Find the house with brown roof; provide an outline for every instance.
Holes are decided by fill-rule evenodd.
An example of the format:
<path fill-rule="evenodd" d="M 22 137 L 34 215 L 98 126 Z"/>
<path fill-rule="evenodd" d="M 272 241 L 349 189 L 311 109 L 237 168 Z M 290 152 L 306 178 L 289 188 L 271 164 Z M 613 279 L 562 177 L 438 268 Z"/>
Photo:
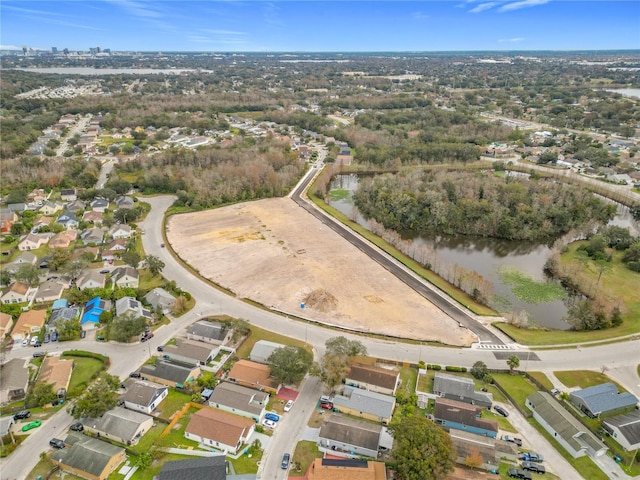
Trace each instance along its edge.
<path fill-rule="evenodd" d="M 62 359 L 58 356 L 46 356 L 38 373 L 37 381 L 41 383 L 48 383 L 53 384 L 53 391 L 56 392 L 61 389 L 67 390 L 73 369 L 74 365 L 73 360 L 67 359 Z"/>
<path fill-rule="evenodd" d="M 44 190 L 39 189 L 35 189 L 27 195 L 27 203 L 31 203 L 35 204 L 46 201 L 46 195 L 44 191 Z"/>
<path fill-rule="evenodd" d="M 246 360 L 238 360 L 232 367 L 227 376 L 227 380 L 234 383 L 254 389 L 271 393 L 277 393 L 280 386 L 275 384 L 270 375 L 270 370 L 268 365 L 266 365 Z"/>
<path fill-rule="evenodd" d="M 48 243 L 53 234 L 49 233 L 36 234 L 28 233 L 18 244 L 18 249 L 21 251 L 25 251 L 34 250 Z"/>
<path fill-rule="evenodd" d="M 394 369 L 389 369 L 363 364 L 355 363 L 351 365 L 349 373 L 345 376 L 345 383 L 350 386 L 388 395 L 395 396 L 397 388 L 400 382 L 400 376 L 398 371 Z"/>
<path fill-rule="evenodd" d="M 101 212 L 91 210 L 91 211 L 84 212 L 82 218 L 83 221 L 92 223 L 97 225 L 102 224 L 103 220 L 103 213 Z"/>
<path fill-rule="evenodd" d="M 30 301 L 34 294 L 36 290 L 35 288 L 23 283 L 19 282 L 14 282 L 4 294 L 0 298 L 0 302 L 4 304 L 21 303 L 25 303 Z"/>
<path fill-rule="evenodd" d="M 43 206 L 39 208 L 39 212 L 46 216 L 51 216 L 60 211 L 64 210 L 64 204 L 60 202 L 55 202 L 47 201 Z"/>
<path fill-rule="evenodd" d="M 13 358 L 0 366 L 0 404 L 4 405 L 5 403 L 24 398 L 27 390 L 30 376 L 27 366 L 29 361 L 19 358 Z"/>
<path fill-rule="evenodd" d="M 37 231 L 38 228 L 51 225 L 53 222 L 53 218 L 44 216 L 36 220 L 35 221 L 33 225 L 33 231 Z"/>
<path fill-rule="evenodd" d="M 4 339 L 10 332 L 12 328 L 13 322 L 13 317 L 10 315 L 0 311 L 0 340 Z"/>
<path fill-rule="evenodd" d="M 236 454 L 242 445 L 248 442 L 250 437 L 253 433 L 256 424 L 253 420 L 243 417 L 207 407 L 203 407 L 192 415 L 184 434 L 186 438 L 222 451 L 226 453 Z"/>
<path fill-rule="evenodd" d="M 498 423 L 495 421 L 481 418 L 482 407 L 454 400 L 438 397 L 435 402 L 434 419 L 437 424 L 453 429 L 465 431 L 493 438 L 497 438 L 498 428 Z"/>
<path fill-rule="evenodd" d="M 307 476 L 307 480 L 387 480 L 386 467 L 383 462 L 369 461 L 354 459 L 342 459 L 316 458 L 310 466 Z"/>
<path fill-rule="evenodd" d="M 126 241 L 123 239 L 116 239 L 107 245 L 106 249 L 102 253 L 102 261 L 111 261 L 118 257 L 126 251 Z"/>
<path fill-rule="evenodd" d="M 58 233 L 51 238 L 49 242 L 49 248 L 68 248 L 77 238 L 77 230 L 67 230 Z"/>
<path fill-rule="evenodd" d="M 482 460 L 482 464 L 478 467 L 487 470 L 497 469 L 502 461 L 507 460 L 517 463 L 518 446 L 514 443 L 492 438 L 460 430 L 452 429 L 449 432 L 451 440 L 457 454 L 457 463 L 465 464 L 467 458 L 477 452 Z"/>
<path fill-rule="evenodd" d="M 17 221 L 18 217 L 16 213 L 11 211 L 7 209 L 2 209 L 0 212 L 0 233 L 9 233 L 11 229 L 11 225 Z"/>
<path fill-rule="evenodd" d="M 61 298 L 62 294 L 65 289 L 64 285 L 55 280 L 48 280 L 39 285 L 34 297 L 34 301 L 39 303 L 50 302 L 54 301 Z"/>
<path fill-rule="evenodd" d="M 46 310 L 31 310 L 22 313 L 16 322 L 12 332 L 12 338 L 16 341 L 21 341 L 26 338 L 30 337 L 34 334 L 38 334 L 44 325 L 46 316 Z"/>

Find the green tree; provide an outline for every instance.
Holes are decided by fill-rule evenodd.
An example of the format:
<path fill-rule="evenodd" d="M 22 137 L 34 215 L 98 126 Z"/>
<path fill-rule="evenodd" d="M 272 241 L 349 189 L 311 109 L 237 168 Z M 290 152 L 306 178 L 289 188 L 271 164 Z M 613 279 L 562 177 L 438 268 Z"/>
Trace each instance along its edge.
<path fill-rule="evenodd" d="M 315 376 L 319 377 L 323 382 L 328 390 L 331 394 L 335 393 L 337 387 L 345 376 L 348 371 L 352 357 L 359 355 L 366 355 L 366 347 L 360 342 L 356 340 L 349 340 L 344 337 L 340 336 L 331 338 L 325 343 L 326 349 L 324 355 L 319 363 L 314 363 L 311 368 L 310 373 Z"/>
<path fill-rule="evenodd" d="M 11 283 L 12 278 L 12 274 L 9 271 L 5 270 L 0 270 L 0 285 L 7 286 Z"/>
<path fill-rule="evenodd" d="M 205 388 L 212 389 L 218 384 L 218 380 L 215 375 L 211 372 L 205 371 L 198 377 L 197 382 L 198 386 Z"/>
<path fill-rule="evenodd" d="M 81 397 L 79 397 L 72 409 L 71 414 L 75 419 L 82 418 L 98 418 L 108 411 L 115 407 L 117 403 L 117 394 L 110 381 L 103 375 L 97 379 L 94 383 L 88 386 Z"/>
<path fill-rule="evenodd" d="M 146 452 L 143 452 L 138 458 L 137 464 L 136 465 L 138 469 L 138 470 L 143 471 L 150 467 L 152 463 L 153 459 L 150 453 Z"/>
<path fill-rule="evenodd" d="M 436 480 L 446 478 L 449 473 L 453 471 L 455 459 L 455 451 L 448 434 L 434 423 L 423 416 L 403 416 L 391 422 L 389 429 L 394 438 L 394 446 L 391 454 L 396 463 L 395 471 L 402 480 Z"/>
<path fill-rule="evenodd" d="M 27 230 L 24 224 L 19 222 L 18 222 L 11 224 L 10 231 L 11 235 L 18 236 L 23 235 L 26 231 Z"/>
<path fill-rule="evenodd" d="M 49 268 L 53 270 L 58 271 L 62 267 L 68 262 L 70 261 L 71 257 L 71 253 L 66 250 L 58 248 L 54 250 L 49 260 Z"/>
<path fill-rule="evenodd" d="M 288 347 L 278 348 L 272 353 L 268 359 L 271 375 L 275 379 L 276 383 L 288 385 L 293 384 L 298 384 L 308 372 L 313 362 L 313 355 L 308 351 L 301 347 L 296 347 L 286 346 Z"/>
<path fill-rule="evenodd" d="M 120 342 L 127 343 L 134 337 L 138 336 L 144 332 L 144 329 L 147 324 L 146 318 L 140 317 L 134 317 L 127 315 L 123 315 L 114 317 L 109 325 L 109 339 Z"/>
<path fill-rule="evenodd" d="M 520 360 L 518 356 L 514 354 L 514 355 L 509 356 L 506 361 L 508 367 L 511 374 L 513 374 L 513 370 L 519 367 L 520 365 Z"/>
<path fill-rule="evenodd" d="M 70 261 L 64 264 L 60 269 L 63 273 L 67 274 L 71 279 L 75 280 L 79 277 L 83 270 L 87 267 L 88 263 L 85 259 L 79 259 L 77 260 Z"/>
<path fill-rule="evenodd" d="M 326 353 L 330 355 L 336 355 L 350 357 L 361 355 L 366 355 L 367 353 L 366 347 L 359 341 L 355 340 L 349 340 L 342 336 L 330 338 L 325 344 Z"/>
<path fill-rule="evenodd" d="M 137 268 L 141 260 L 141 258 L 139 254 L 135 252 L 131 251 L 126 251 L 122 253 L 121 258 L 126 264 L 132 267 Z"/>
<path fill-rule="evenodd" d="M 39 406 L 43 406 L 53 401 L 56 397 L 56 392 L 54 392 L 53 383 L 37 382 L 33 388 L 30 394 L 29 403 L 34 403 Z"/>
<path fill-rule="evenodd" d="M 59 334 L 59 340 L 63 341 L 70 340 L 74 340 L 80 338 L 81 326 L 79 317 L 74 319 L 68 319 L 58 323 L 56 327 Z"/>
<path fill-rule="evenodd" d="M 153 255 L 146 255 L 144 258 L 144 263 L 145 267 L 149 269 L 150 273 L 154 276 L 162 272 L 166 264 L 158 257 Z"/>
<path fill-rule="evenodd" d="M 482 361 L 476 361 L 472 367 L 470 371 L 471 375 L 475 378 L 479 380 L 482 380 L 487 374 L 488 376 L 488 369 L 487 364 Z"/>
<path fill-rule="evenodd" d="M 40 285 L 40 280 L 39 276 L 40 272 L 36 266 L 29 263 L 25 263 L 20 265 L 14 274 L 14 278 L 19 282 L 27 284 L 33 287 Z"/>

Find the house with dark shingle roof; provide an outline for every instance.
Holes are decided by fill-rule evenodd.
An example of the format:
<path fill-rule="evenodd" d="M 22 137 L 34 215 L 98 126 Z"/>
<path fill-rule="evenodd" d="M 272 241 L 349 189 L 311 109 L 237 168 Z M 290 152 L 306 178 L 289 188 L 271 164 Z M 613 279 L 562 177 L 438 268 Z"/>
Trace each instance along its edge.
<path fill-rule="evenodd" d="M 168 387 L 164 385 L 154 383 L 148 381 L 138 380 L 129 385 L 125 393 L 119 399 L 123 401 L 126 408 L 147 414 L 151 414 L 168 394 Z"/>
<path fill-rule="evenodd" d="M 433 414 L 435 422 L 448 428 L 466 431 L 496 439 L 499 427 L 496 421 L 481 418 L 482 407 L 444 398 L 436 398 L 434 414 Z"/>
<path fill-rule="evenodd" d="M 391 419 L 395 406 L 396 401 L 395 397 L 352 387 L 346 386 L 343 391 L 343 395 L 336 395 L 333 400 L 334 408 L 338 408 L 340 412 L 356 416 L 375 421 L 387 423 Z"/>
<path fill-rule="evenodd" d="M 343 454 L 353 455 L 377 458 L 380 444 L 380 438 L 382 430 L 382 426 L 338 415 L 331 415 L 320 428 L 318 444 L 319 449 L 324 452 L 338 455 Z"/>
<path fill-rule="evenodd" d="M 389 369 L 355 363 L 351 365 L 349 373 L 345 376 L 345 382 L 347 385 L 387 395 L 395 396 L 397 388 L 400 382 L 400 376 L 398 371 L 394 369 Z"/>
<path fill-rule="evenodd" d="M 28 386 L 29 378 L 29 370 L 24 359 L 18 358 L 13 358 L 0 366 L 0 404 L 4 404 L 24 397 Z"/>
<path fill-rule="evenodd" d="M 472 379 L 438 372 L 435 375 L 434 380 L 433 393 L 441 397 L 484 407 L 490 408 L 493 402 L 493 398 L 491 393 L 483 392 L 475 390 L 475 384 Z"/>
<path fill-rule="evenodd" d="M 57 308 L 53 310 L 49 319 L 48 324 L 52 327 L 56 327 L 57 325 L 67 321 L 77 319 L 80 313 L 80 308 L 76 306 L 71 307 L 67 307 Z"/>
<path fill-rule="evenodd" d="M 461 430 L 452 429 L 448 432 L 457 455 L 457 462 L 461 464 L 465 464 L 467 459 L 475 453 L 479 454 L 482 461 L 482 465 L 478 467 L 487 470 L 498 469 L 501 462 L 507 460 L 514 463 L 517 463 L 518 448 L 516 444 L 498 439 L 484 436 Z"/>
<path fill-rule="evenodd" d="M 209 398 L 209 406 L 231 413 L 252 419 L 257 423 L 261 421 L 265 413 L 267 404 L 270 397 L 268 393 L 262 392 L 246 387 L 228 382 L 222 382 L 216 386 Z"/>
<path fill-rule="evenodd" d="M 129 445 L 133 445 L 137 444 L 140 438 L 153 427 L 153 417 L 121 407 L 117 407 L 106 412 L 99 418 L 89 418 L 83 421 L 84 430 L 123 444 Z"/>
<path fill-rule="evenodd" d="M 226 329 L 223 325 L 217 322 L 212 322 L 204 320 L 201 320 L 194 323 L 187 328 L 187 338 L 191 340 L 195 340 L 220 345 L 226 345 L 230 340 L 233 332 L 229 329 Z"/>
<path fill-rule="evenodd" d="M 575 458 L 587 455 L 594 457 L 604 455 L 608 448 L 605 444 L 549 394 L 545 392 L 539 391 L 527 397 L 525 405 L 532 411 L 534 419 L 549 433 Z"/>
<path fill-rule="evenodd" d="M 140 372 L 145 379 L 171 387 L 181 387 L 187 382 L 195 380 L 201 373 L 200 367 L 179 363 L 174 361 L 170 361 L 162 359 L 158 359 L 155 365 L 146 365 L 141 368 Z"/>
<path fill-rule="evenodd" d="M 226 469 L 226 455 L 217 455 L 215 456 L 207 457 L 165 462 L 162 467 L 157 477 L 157 480 L 227 480 Z"/>
<path fill-rule="evenodd" d="M 166 345 L 164 348 L 164 354 L 169 356 L 173 360 L 175 360 L 196 366 L 199 365 L 206 365 L 212 360 L 217 352 L 217 347 L 208 343 L 192 341 L 178 338 L 176 341 L 176 345 Z"/>
<path fill-rule="evenodd" d="M 185 437 L 189 439 L 221 451 L 228 452 L 232 454 L 236 454 L 242 445 L 248 441 L 254 430 L 256 424 L 253 420 L 243 417 L 207 407 L 203 407 L 193 414 L 185 430 Z"/>
<path fill-rule="evenodd" d="M 640 449 L 640 411 L 634 410 L 633 412 L 608 418 L 603 421 L 603 428 L 627 451 L 637 450 Z"/>
<path fill-rule="evenodd" d="M 56 449 L 51 455 L 51 459 L 64 471 L 85 478 L 93 480 L 106 480 L 126 459 L 125 449 L 81 434 L 70 434 L 64 441 L 70 448 Z"/>
<path fill-rule="evenodd" d="M 616 385 L 610 382 L 571 392 L 569 401 L 591 418 L 596 418 L 602 415 L 610 415 L 616 413 L 620 413 L 633 408 L 638 404 L 638 399 L 630 393 L 626 392 L 619 393 Z"/>
<path fill-rule="evenodd" d="M 156 287 L 147 293 L 145 297 L 146 302 L 150 304 L 154 309 L 159 308 L 162 312 L 164 314 L 171 312 L 171 309 L 176 300 L 174 296 L 162 288 Z"/>

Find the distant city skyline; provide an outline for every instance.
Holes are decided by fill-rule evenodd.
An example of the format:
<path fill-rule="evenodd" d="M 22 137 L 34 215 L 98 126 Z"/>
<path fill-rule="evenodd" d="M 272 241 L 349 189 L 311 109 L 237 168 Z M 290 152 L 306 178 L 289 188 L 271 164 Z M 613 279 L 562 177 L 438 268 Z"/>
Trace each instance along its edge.
<path fill-rule="evenodd" d="M 433 51 L 483 51 L 600 50 L 640 49 L 640 1 L 469 0 L 435 1 L 262 1 L 208 0 L 192 1 L 100 0 L 85 2 L 3 0 L 0 4 L 0 48 L 20 50 L 24 47 L 49 51 L 55 46 L 58 50 L 85 51 L 99 46 L 114 51 L 170 51 L 267 52 L 290 51 L 304 52 Z"/>

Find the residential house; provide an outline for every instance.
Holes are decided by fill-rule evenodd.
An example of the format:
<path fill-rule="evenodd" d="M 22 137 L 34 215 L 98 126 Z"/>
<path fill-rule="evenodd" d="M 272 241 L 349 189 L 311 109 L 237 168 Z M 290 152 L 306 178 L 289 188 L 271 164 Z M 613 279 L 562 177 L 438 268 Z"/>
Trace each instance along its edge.
<path fill-rule="evenodd" d="M 72 320 L 77 320 L 80 315 L 80 308 L 76 306 L 69 307 L 65 305 L 65 307 L 53 309 L 48 323 L 50 329 L 55 329 L 59 328 L 62 324 Z"/>
<path fill-rule="evenodd" d="M 593 457 L 604 455 L 608 447 L 585 426 L 580 422 L 556 400 L 546 392 L 539 391 L 527 397 L 525 404 L 532 412 L 534 419 L 566 449 L 569 454 L 575 458 L 587 455 Z"/>
<path fill-rule="evenodd" d="M 115 239 L 127 239 L 131 237 L 132 233 L 132 229 L 129 225 L 121 224 L 116 224 L 111 227 L 108 231 L 108 235 Z"/>
<path fill-rule="evenodd" d="M 38 303 L 51 302 L 55 300 L 60 299 L 64 290 L 65 290 L 65 286 L 55 280 L 48 280 L 40 284 L 34 296 L 34 301 Z"/>
<path fill-rule="evenodd" d="M 63 211 L 65 205 L 62 203 L 57 201 L 53 202 L 48 200 L 43 206 L 38 209 L 40 213 L 46 216 L 53 216 L 55 213 Z"/>
<path fill-rule="evenodd" d="M 602 423 L 603 428 L 623 447 L 625 451 L 636 451 L 640 449 L 640 411 L 635 410 L 630 413 L 619 415 L 605 419 Z"/>
<path fill-rule="evenodd" d="M 77 239 L 77 231 L 73 230 L 67 230 L 54 235 L 49 242 L 49 248 L 69 248 L 73 242 Z"/>
<path fill-rule="evenodd" d="M 400 383 L 400 376 L 398 370 L 383 368 L 355 363 L 351 365 L 349 372 L 345 378 L 345 384 L 351 386 L 387 395 L 395 396 L 397 388 Z"/>
<path fill-rule="evenodd" d="M 375 421 L 386 423 L 390 421 L 394 410 L 396 401 L 395 397 L 374 392 L 346 386 L 343 391 L 343 395 L 336 395 L 333 400 L 334 408 L 338 408 L 340 412 Z"/>
<path fill-rule="evenodd" d="M 106 283 L 106 275 L 101 273 L 97 270 L 93 269 L 90 269 L 83 271 L 76 282 L 77 289 L 84 290 L 88 288 L 104 288 Z"/>
<path fill-rule="evenodd" d="M 230 341 L 233 332 L 229 329 L 225 328 L 222 324 L 205 320 L 201 320 L 192 324 L 187 328 L 186 333 L 188 339 L 195 340 L 220 345 L 225 345 Z"/>
<path fill-rule="evenodd" d="M 116 239 L 109 243 L 103 251 L 101 257 L 103 261 L 113 261 L 121 255 L 126 251 L 126 243 L 124 239 Z"/>
<path fill-rule="evenodd" d="M 103 243 L 104 239 L 104 233 L 103 229 L 97 227 L 93 227 L 82 231 L 80 234 L 80 239 L 84 245 L 90 244 L 94 244 L 99 245 Z"/>
<path fill-rule="evenodd" d="M 27 264 L 36 265 L 38 260 L 36 255 L 30 252 L 26 251 L 25 251 L 21 253 L 13 260 L 13 262 L 11 263 L 18 265 Z"/>
<path fill-rule="evenodd" d="M 70 211 L 75 213 L 84 211 L 86 208 L 86 203 L 80 200 L 75 200 L 67 204 L 66 210 Z"/>
<path fill-rule="evenodd" d="M 258 340 L 254 345 L 250 353 L 249 358 L 251 361 L 261 363 L 268 364 L 268 360 L 271 354 L 278 349 L 286 347 L 286 345 L 274 342 L 263 340 Z"/>
<path fill-rule="evenodd" d="M 35 250 L 48 243 L 50 239 L 53 235 L 50 233 L 40 233 L 36 234 L 28 233 L 18 244 L 18 250 L 23 251 Z"/>
<path fill-rule="evenodd" d="M 141 375 L 146 379 L 151 381 L 172 387 L 182 387 L 187 383 L 196 379 L 201 373 L 200 367 L 181 364 L 177 362 L 164 359 L 158 359 L 155 365 L 144 365 L 140 370 Z"/>
<path fill-rule="evenodd" d="M 438 424 L 451 429 L 462 430 L 496 439 L 499 427 L 496 421 L 481 418 L 482 407 L 454 400 L 438 397 L 435 402 L 434 421 Z"/>
<path fill-rule="evenodd" d="M 126 296 L 119 299 L 117 299 L 115 303 L 116 313 L 117 316 L 128 316 L 134 318 L 142 317 L 148 320 L 152 319 L 152 315 L 150 311 L 143 307 L 142 303 L 133 297 Z"/>
<path fill-rule="evenodd" d="M 128 196 L 118 196 L 115 200 L 116 205 L 118 209 L 125 208 L 133 208 L 134 204 L 134 200 L 132 197 Z"/>
<path fill-rule="evenodd" d="M 0 417 L 0 438 L 3 438 L 9 434 L 13 425 L 14 425 L 15 421 L 12 415 L 7 415 L 9 416 Z"/>
<path fill-rule="evenodd" d="M 95 225 L 101 225 L 103 221 L 103 217 L 104 213 L 91 210 L 83 213 L 82 218 L 83 221 L 86 222 L 91 223 Z"/>
<path fill-rule="evenodd" d="M 380 439 L 382 430 L 382 426 L 339 415 L 331 415 L 321 427 L 319 433 L 318 446 L 321 451 L 339 456 L 362 456 L 366 457 L 377 458 L 380 445 Z"/>
<path fill-rule="evenodd" d="M 25 397 L 29 382 L 30 374 L 28 367 L 28 362 L 21 358 L 14 358 L 0 365 L 0 406 L 5 404 Z"/>
<path fill-rule="evenodd" d="M 619 393 L 616 385 L 610 382 L 571 392 L 570 395 L 570 402 L 591 418 L 596 418 L 602 416 L 611 415 L 615 413 L 620 413 L 634 408 L 638 403 L 638 399 L 630 393 L 626 392 Z"/>
<path fill-rule="evenodd" d="M 254 432 L 255 422 L 247 418 L 225 412 L 207 407 L 203 407 L 193 414 L 185 430 L 185 436 L 186 438 L 216 449 L 235 455 L 239 450 L 243 444 L 248 443 L 249 439 Z"/>
<path fill-rule="evenodd" d="M 50 458 L 63 471 L 84 478 L 92 480 L 106 480 L 126 459 L 125 449 L 97 439 L 81 434 L 69 434 L 64 442 L 71 447 L 61 449 L 57 449 L 52 452 Z"/>
<path fill-rule="evenodd" d="M 109 201 L 107 199 L 100 197 L 98 197 L 93 200 L 89 204 L 92 210 L 95 211 L 103 213 L 108 209 L 109 205 Z"/>
<path fill-rule="evenodd" d="M 386 467 L 383 462 L 369 461 L 354 459 L 316 458 L 312 463 L 307 474 L 307 480 L 342 480 L 346 479 L 355 480 L 387 480 Z"/>
<path fill-rule="evenodd" d="M 67 209 L 64 211 L 57 217 L 56 222 L 62 225 L 67 229 L 75 229 L 78 227 L 79 223 L 78 219 L 75 213 Z"/>
<path fill-rule="evenodd" d="M 175 297 L 168 292 L 162 288 L 157 287 L 146 293 L 148 294 L 144 297 L 146 302 L 151 305 L 154 309 L 158 309 L 164 314 L 170 313 L 172 307 L 175 302 Z"/>
<path fill-rule="evenodd" d="M 38 205 L 39 203 L 40 207 L 46 199 L 47 198 L 45 193 L 44 190 L 40 189 L 35 189 L 27 195 L 27 203 Z"/>
<path fill-rule="evenodd" d="M 462 464 L 466 464 L 467 458 L 476 454 L 482 459 L 482 464 L 478 467 L 487 470 L 498 469 L 500 464 L 504 459 L 517 464 L 517 459 L 518 449 L 516 444 L 498 439 L 476 434 L 466 431 L 451 429 L 449 435 L 457 453 L 457 463 Z"/>
<path fill-rule="evenodd" d="M 117 407 L 106 412 L 99 418 L 88 418 L 83 423 L 85 431 L 129 446 L 136 445 L 141 437 L 153 427 L 154 420 L 153 417 L 121 407 Z"/>
<path fill-rule="evenodd" d="M 227 380 L 250 388 L 271 393 L 277 393 L 280 385 L 276 385 L 270 375 L 270 368 L 266 365 L 242 359 L 236 362 L 228 373 Z"/>
<path fill-rule="evenodd" d="M 165 359 L 168 355 L 172 360 L 176 360 L 186 364 L 197 366 L 198 365 L 207 365 L 214 357 L 217 352 L 218 348 L 203 342 L 197 342 L 186 339 L 177 339 L 176 345 L 167 345 L 164 347 Z"/>
<path fill-rule="evenodd" d="M 46 226 L 50 226 L 53 222 L 53 218 L 44 216 L 35 220 L 33 224 L 32 233 L 37 233 L 41 227 Z"/>
<path fill-rule="evenodd" d="M 75 189 L 62 189 L 60 192 L 61 199 L 64 201 L 75 201 L 77 198 L 77 193 Z"/>
<path fill-rule="evenodd" d="M 156 478 L 160 480 L 226 480 L 227 476 L 226 472 L 227 468 L 225 455 L 218 455 L 209 457 L 193 458 L 186 460 L 171 461 L 165 462 Z"/>
<path fill-rule="evenodd" d="M 269 398 L 269 394 L 265 392 L 261 392 L 247 387 L 228 382 L 222 382 L 216 386 L 209 398 L 209 406 L 231 413 L 252 419 L 258 424 L 263 418 Z"/>
<path fill-rule="evenodd" d="M 74 361 L 69 359 L 63 359 L 58 356 L 48 356 L 44 358 L 41 368 L 38 373 L 37 382 L 42 383 L 53 384 L 53 391 L 58 392 L 61 388 L 67 391 L 74 365 Z"/>
<path fill-rule="evenodd" d="M 19 282 L 14 282 L 4 294 L 0 297 L 0 301 L 4 304 L 20 303 L 24 303 L 29 302 L 35 293 L 36 288 L 30 286 L 26 284 Z"/>
<path fill-rule="evenodd" d="M 7 209 L 0 209 L 0 233 L 10 233 L 12 224 L 18 222 L 18 217 L 15 212 L 11 211 Z"/>
<path fill-rule="evenodd" d="M 133 288 L 138 288 L 139 284 L 139 274 L 137 270 L 132 267 L 128 266 L 121 266 L 123 267 L 118 267 L 111 272 L 111 279 L 113 283 L 115 288 L 116 286 L 122 288 L 128 287 Z"/>
<path fill-rule="evenodd" d="M 120 398 L 126 408 L 147 414 L 151 414 L 168 394 L 168 387 L 164 385 L 158 384 L 148 381 L 138 380 L 129 385 L 126 392 Z"/>
<path fill-rule="evenodd" d="M 30 311 L 23 312 L 18 319 L 12 331 L 12 337 L 15 342 L 19 342 L 26 338 L 30 338 L 33 334 L 38 335 L 45 323 L 46 314 L 46 310 L 28 310 Z"/>
<path fill-rule="evenodd" d="M 490 408 L 493 402 L 492 394 L 487 392 L 475 391 L 475 384 L 472 379 L 463 377 L 456 376 L 438 372 L 435 375 L 434 380 L 433 393 L 441 397 L 487 408 Z"/>
<path fill-rule="evenodd" d="M 111 302 L 108 300 L 103 300 L 99 297 L 95 297 L 86 304 L 82 317 L 81 324 L 83 329 L 96 328 L 99 322 L 101 314 L 106 310 L 111 310 Z"/>
<path fill-rule="evenodd" d="M 11 331 L 13 323 L 13 317 L 6 313 L 0 311 L 0 341 L 4 340 L 5 338 Z"/>
<path fill-rule="evenodd" d="M 90 261 L 94 261 L 98 259 L 100 251 L 99 246 L 83 246 L 81 247 L 77 247 L 73 249 L 72 254 L 72 260 L 86 259 Z"/>

